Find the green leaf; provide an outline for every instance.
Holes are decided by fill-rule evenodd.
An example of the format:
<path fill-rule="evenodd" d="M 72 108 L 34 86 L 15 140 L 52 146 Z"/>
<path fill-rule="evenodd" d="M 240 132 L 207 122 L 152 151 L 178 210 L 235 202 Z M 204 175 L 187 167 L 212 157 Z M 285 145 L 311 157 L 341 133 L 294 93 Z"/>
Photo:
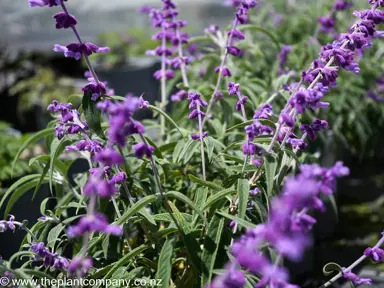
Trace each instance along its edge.
<path fill-rule="evenodd" d="M 150 105 L 149 104 L 148 108 L 157 112 L 161 114 L 176 128 L 183 138 L 184 138 L 184 136 L 179 127 L 170 116 L 167 115 L 169 114 L 167 114 L 161 109 L 157 107 Z"/>
<path fill-rule="evenodd" d="M 133 258 L 141 253 L 147 249 L 148 249 L 148 246 L 144 245 L 141 245 L 122 257 L 121 259 L 120 259 L 116 262 L 106 267 L 109 267 L 108 272 L 103 278 L 103 279 L 107 279 L 111 276 L 113 275 L 113 274 L 116 270 L 124 265 Z"/>
<path fill-rule="evenodd" d="M 243 226 L 245 228 L 255 228 L 256 226 L 256 225 L 250 222 L 243 219 L 237 218 L 239 217 L 234 216 L 222 211 L 217 211 L 216 213 L 224 217 L 234 221 L 241 226 Z"/>
<path fill-rule="evenodd" d="M 207 200 L 203 208 L 203 212 L 205 210 L 222 199 L 223 199 L 228 196 L 236 193 L 237 191 L 231 188 L 227 189 L 225 189 L 215 194 L 210 196 Z"/>
<path fill-rule="evenodd" d="M 65 137 L 60 140 L 56 138 L 52 141 L 51 146 L 50 157 L 50 171 L 49 178 L 50 190 L 52 194 L 52 181 L 55 164 L 56 161 L 58 156 L 60 155 L 65 148 L 70 142 L 70 141 L 65 138 Z"/>
<path fill-rule="evenodd" d="M 201 141 L 194 140 L 192 144 L 190 146 L 188 150 L 187 148 L 185 155 L 184 153 L 183 163 L 185 164 L 189 162 L 189 161 L 197 150 L 198 150 L 197 148 L 201 145 L 200 142 Z"/>
<path fill-rule="evenodd" d="M 14 205 L 20 197 L 21 197 L 27 192 L 31 189 L 36 186 L 39 180 L 33 180 L 33 181 L 25 183 L 17 188 L 12 194 L 9 200 L 5 209 L 4 215 L 4 219 L 8 216 Z M 5 201 L 8 195 L 4 195 L 1 201 L 0 206 L 0 208 Z M 48 183 L 49 180 L 47 178 L 43 180 L 43 183 Z"/>
<path fill-rule="evenodd" d="M 37 184 L 34 190 L 34 191 L 32 199 L 33 201 L 35 197 L 45 177 L 49 169 L 49 165 L 46 165 L 44 168 L 43 173 L 42 173 L 38 183 Z"/>
<path fill-rule="evenodd" d="M 105 136 L 102 129 L 101 124 L 101 114 L 100 110 L 96 107 L 97 102 L 92 100 L 91 97 L 91 93 L 87 93 L 87 94 L 83 96 L 82 103 L 83 110 L 86 121 L 90 129 L 103 139 L 105 139 Z"/>
<path fill-rule="evenodd" d="M 174 198 L 175 198 L 183 202 L 188 205 L 201 217 L 203 221 L 207 223 L 207 220 L 203 214 L 188 197 L 181 193 L 176 191 L 170 191 L 166 193 L 167 197 Z"/>
<path fill-rule="evenodd" d="M 117 221 L 118 224 L 121 225 L 125 223 L 129 218 L 151 203 L 155 202 L 157 198 L 155 195 L 150 195 L 143 198 L 137 202 L 124 213 Z"/>
<path fill-rule="evenodd" d="M 239 202 L 238 205 L 238 216 L 240 219 L 244 219 L 245 217 L 246 211 L 249 195 L 250 186 L 249 185 L 248 180 L 244 179 L 239 179 L 237 189 Z"/>
<path fill-rule="evenodd" d="M 272 193 L 274 185 L 274 179 L 277 168 L 277 162 L 276 158 L 272 155 L 271 154 L 264 157 L 265 166 L 265 170 L 267 189 L 267 194 L 272 197 Z"/>
<path fill-rule="evenodd" d="M 219 249 L 221 237 L 223 233 L 224 223 L 224 218 L 214 215 L 211 220 L 207 229 L 207 233 L 204 240 L 204 246 L 202 256 L 202 260 L 205 264 L 208 270 L 208 275 L 203 274 L 201 283 L 203 288 L 206 283 L 209 283 L 211 280 L 213 271 L 217 254 Z"/>
<path fill-rule="evenodd" d="M 235 125 L 227 129 L 226 132 L 230 132 L 238 129 L 243 128 L 254 123 L 255 119 L 253 119 Z M 261 124 L 274 128 L 276 127 L 275 123 L 272 122 L 272 121 L 265 119 L 257 119 Z"/>
<path fill-rule="evenodd" d="M 213 182 L 205 181 L 190 174 L 188 174 L 189 179 L 193 182 L 197 183 L 201 185 L 209 188 L 213 190 L 218 191 L 223 190 L 223 187 Z"/>
<path fill-rule="evenodd" d="M 177 208 L 174 203 L 173 203 L 169 201 L 170 202 L 168 202 L 172 210 L 178 224 L 182 230 L 181 232 L 185 234 L 187 234 L 191 232 L 191 226 L 186 220 L 183 216 L 181 212 Z"/>
<path fill-rule="evenodd" d="M 204 139 L 204 142 L 207 148 L 207 153 L 209 162 L 211 162 L 213 157 L 214 147 L 215 149 L 214 143 L 212 139 L 213 139 L 213 138 L 209 136 Z"/>
<path fill-rule="evenodd" d="M 174 149 L 172 156 L 173 163 L 179 162 L 178 161 L 179 157 L 180 159 L 180 154 L 181 154 L 186 144 L 185 140 L 183 139 L 182 138 L 177 144 Z"/>
<path fill-rule="evenodd" d="M 342 267 L 336 263 L 332 262 L 328 262 L 323 268 L 323 273 L 325 276 L 329 276 L 335 273 L 336 272 L 342 272 Z"/>
<path fill-rule="evenodd" d="M 12 164 L 12 171 L 13 171 L 15 164 L 24 150 L 31 144 L 46 136 L 54 133 L 54 128 L 47 128 L 45 129 L 40 131 L 34 134 L 29 138 L 25 141 L 16 154 Z"/>
<path fill-rule="evenodd" d="M 59 224 L 50 230 L 50 231 L 47 238 L 48 246 L 52 248 L 53 249 L 57 240 L 58 240 L 60 233 L 64 230 L 65 226 L 60 223 L 61 224 Z"/>
<path fill-rule="evenodd" d="M 162 279 L 162 287 L 165 288 L 169 288 L 170 281 L 171 277 L 172 267 L 172 263 L 173 251 L 175 242 L 173 238 L 172 239 L 168 238 L 164 244 L 160 253 L 158 264 L 157 268 L 156 279 Z"/>
<path fill-rule="evenodd" d="M 279 51 L 280 51 L 280 44 L 277 38 L 274 34 L 267 30 L 261 27 L 256 25 L 247 24 L 245 25 L 241 25 L 237 28 L 240 30 L 249 30 L 258 31 L 269 37 L 274 43 Z"/>
<path fill-rule="evenodd" d="M 204 36 L 195 36 L 197 37 L 192 37 L 188 40 L 188 44 L 196 43 L 201 42 L 212 42 L 212 39 L 208 37 Z"/>

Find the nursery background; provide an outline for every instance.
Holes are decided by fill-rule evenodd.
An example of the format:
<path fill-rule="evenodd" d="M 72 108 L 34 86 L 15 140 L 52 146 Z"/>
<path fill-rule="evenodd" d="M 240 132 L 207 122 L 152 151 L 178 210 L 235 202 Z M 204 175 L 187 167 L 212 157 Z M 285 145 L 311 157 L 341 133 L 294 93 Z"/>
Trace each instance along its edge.
<path fill-rule="evenodd" d="M 365 249 L 376 245 L 383 231 L 384 181 L 384 31 L 384 16 L 383 1 L 294 0 L 249 1 L 223 0 L 168 1 L 154 0 L 85 0 L 79 1 L 1 0 L 0 5 L 0 189 L 0 274 L 9 278 L 82 277 L 111 279 L 162 278 L 164 287 L 289 287 L 288 282 L 303 287 L 319 287 L 336 275 L 342 275 L 331 287 L 371 286 L 384 288 L 384 265 L 384 251 L 371 253 Z M 287 194 L 289 179 L 299 179 L 305 172 L 301 165 L 316 163 L 322 167 L 338 167 L 340 160 L 350 173 L 341 172 L 329 180 L 331 192 L 320 197 L 325 207 L 307 213 L 317 223 L 306 223 L 310 241 L 293 238 L 307 248 L 300 257 L 284 254 L 275 242 L 264 235 L 263 243 L 253 242 L 273 265 L 268 273 L 240 258 L 236 243 L 246 247 L 244 240 L 258 224 L 269 223 L 278 199 Z M 324 65 L 314 61 L 329 43 L 345 38 L 357 64 L 343 65 L 344 55 L 332 54 L 335 70 L 324 72 Z M 320 87 L 316 104 L 302 103 L 296 94 L 301 89 L 302 79 L 330 87 Z M 344 35 L 360 19 L 374 22 L 376 31 L 367 41 Z M 67 45 L 78 40 L 71 27 L 77 28 L 83 42 L 98 45 L 90 53 L 79 50 L 79 57 Z M 361 278 L 354 278 L 342 270 L 363 255 L 369 257 L 352 271 Z M 157 17 L 175 31 L 176 42 L 168 39 Z M 96 196 L 90 191 L 103 183 L 112 184 Z M 76 17 L 76 24 L 69 19 L 61 3 Z M 119 122 L 118 116 L 124 105 L 126 121 Z M 90 219 L 93 209 L 106 215 Z M 84 219 L 100 221 L 94 227 Z M 374 14 L 366 16 L 359 12 L 367 10 Z M 244 280 L 234 271 L 244 271 Z M 152 9 L 161 9 L 161 18 Z M 172 52 L 181 58 L 171 59 Z M 64 13 L 53 19 L 55 13 Z"/>

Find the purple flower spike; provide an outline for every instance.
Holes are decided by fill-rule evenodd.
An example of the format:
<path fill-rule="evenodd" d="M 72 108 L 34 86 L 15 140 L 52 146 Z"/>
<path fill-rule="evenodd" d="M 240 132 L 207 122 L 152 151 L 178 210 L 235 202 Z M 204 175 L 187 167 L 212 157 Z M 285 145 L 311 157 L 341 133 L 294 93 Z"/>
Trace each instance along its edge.
<path fill-rule="evenodd" d="M 286 124 L 287 126 L 292 128 L 293 127 L 295 126 L 295 119 L 292 118 L 294 117 L 292 117 L 287 113 L 281 113 L 281 115 L 280 115 L 282 123 Z"/>
<path fill-rule="evenodd" d="M 152 154 L 155 149 L 153 146 L 150 146 L 145 143 L 139 143 L 135 145 L 134 144 L 133 148 L 135 152 L 136 157 L 140 159 L 141 159 L 145 156 L 147 156 L 149 158 L 153 157 L 152 156 Z"/>
<path fill-rule="evenodd" d="M 59 29 L 65 29 L 73 27 L 77 24 L 77 21 L 75 17 L 65 12 L 60 12 L 56 14 L 52 18 L 56 20 L 56 28 Z"/>
<path fill-rule="evenodd" d="M 269 119 L 269 117 L 273 116 L 273 114 L 272 105 L 268 104 L 264 104 L 256 111 L 253 118 L 256 119 Z"/>
<path fill-rule="evenodd" d="M 239 30 L 235 29 L 231 29 L 233 30 L 228 31 L 228 36 L 232 35 L 233 38 L 236 38 L 240 40 L 244 40 L 245 38 L 244 34 Z"/>

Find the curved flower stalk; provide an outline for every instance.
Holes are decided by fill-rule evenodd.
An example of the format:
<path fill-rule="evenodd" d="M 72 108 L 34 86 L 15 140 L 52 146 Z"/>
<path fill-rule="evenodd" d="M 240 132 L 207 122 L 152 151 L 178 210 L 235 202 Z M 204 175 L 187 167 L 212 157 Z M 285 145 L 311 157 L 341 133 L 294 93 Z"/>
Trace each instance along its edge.
<path fill-rule="evenodd" d="M 180 69 L 184 85 L 187 88 L 189 84 L 186 71 L 186 67 L 190 62 L 190 57 L 184 57 L 182 45 L 188 43 L 189 35 L 186 33 L 179 30 L 187 25 L 186 21 L 177 20 L 178 11 L 175 3 L 171 0 L 162 0 L 163 4 L 161 10 L 153 9 L 146 9 L 145 12 L 148 12 L 153 21 L 153 27 L 162 29 L 151 38 L 153 39 L 161 41 L 161 45 L 155 49 L 147 52 L 148 55 L 156 55 L 161 57 L 161 69 L 155 72 L 154 76 L 156 79 L 161 81 L 161 109 L 165 109 L 167 99 L 166 90 L 166 80 L 174 79 L 174 71 L 171 69 L 167 69 L 168 65 L 176 69 Z M 161 134 L 165 135 L 165 118 L 161 116 Z M 177 56 L 173 58 L 170 58 L 176 50 Z M 167 43 L 170 43 L 173 47 L 173 49 L 167 47 Z"/>
<path fill-rule="evenodd" d="M 201 143 L 201 152 L 202 164 L 203 180 L 206 180 L 205 158 L 204 149 L 204 138 L 208 136 L 208 132 L 203 132 L 203 118 L 206 117 L 206 113 L 205 113 L 200 109 L 203 107 L 207 107 L 208 105 L 202 98 L 201 100 L 201 96 L 199 93 L 195 92 L 189 92 L 188 97 L 188 98 L 190 102 L 189 109 L 193 111 L 189 114 L 189 119 L 196 119 L 197 117 L 199 128 L 199 134 L 194 134 L 190 137 L 194 140 L 198 140 L 199 139 Z"/>
<path fill-rule="evenodd" d="M 239 25 L 244 24 L 248 22 L 248 10 L 255 7 L 259 3 L 255 0 L 243 0 L 241 1 L 237 1 L 239 5 L 236 5 L 237 7 L 236 17 L 233 23 L 231 30 L 228 31 L 227 36 L 227 40 L 225 44 L 225 47 L 221 47 L 223 50 L 222 60 L 220 66 L 216 67 L 215 71 L 218 75 L 217 81 L 206 111 L 207 115 L 209 115 L 211 109 L 216 100 L 216 95 L 221 92 L 219 91 L 221 83 L 223 77 L 231 77 L 232 73 L 226 65 L 228 54 L 237 57 L 241 55 L 241 51 L 238 47 L 234 46 L 234 40 L 245 40 L 245 35 L 241 31 L 236 29 Z M 206 31 L 211 35 L 211 29 Z M 205 120 L 203 124 L 204 127 Z"/>
<path fill-rule="evenodd" d="M 320 287 L 323 288 L 329 287 L 337 280 L 342 277 L 346 279 L 350 280 L 355 284 L 359 285 L 360 284 L 364 284 L 371 285 L 373 280 L 366 278 L 361 278 L 351 271 L 366 259 L 371 258 L 375 263 L 384 262 L 384 250 L 380 248 L 384 243 L 384 231 L 382 234 L 381 238 L 373 248 L 367 248 L 364 252 L 364 254 L 349 266 L 346 268 L 342 268 L 342 271 L 341 271 L 331 279 Z"/>
<path fill-rule="evenodd" d="M 283 287 L 296 288 L 296 285 L 288 284 L 289 276 L 288 271 L 279 266 L 279 259 L 273 264 L 263 252 L 261 248 L 266 244 L 278 252 L 278 259 L 284 257 L 295 262 L 300 261 L 306 248 L 312 244 L 308 232 L 317 221 L 307 213 L 310 209 L 325 211 L 325 206 L 320 197 L 321 195 L 328 196 L 334 193 L 336 179 L 348 175 L 350 171 L 340 161 L 330 168 L 322 168 L 316 164 L 301 166 L 299 174 L 286 180 L 282 195 L 272 201 L 269 221 L 264 224 L 259 225 L 255 228 L 247 230 L 247 233 L 232 245 L 232 252 L 234 259 L 224 274 L 218 277 L 210 284 L 209 288 L 217 288 L 244 287 L 245 278 L 241 271 L 235 271 L 240 267 L 261 279 L 256 287 Z"/>
<path fill-rule="evenodd" d="M 376 30 L 376 25 L 384 23 L 384 12 L 376 8 L 382 6 L 380 2 L 370 1 L 372 9 L 353 13 L 361 19 L 352 26 L 349 33 L 343 34 L 335 41 L 331 44 L 327 44 L 322 48 L 319 59 L 313 61 L 311 68 L 302 74 L 302 78 L 298 85 L 291 91 L 291 95 L 286 106 L 280 115 L 280 119 L 277 125 L 275 133 L 267 151 L 271 152 L 276 140 L 282 145 L 292 136 L 292 132 L 294 128 L 297 116 L 304 113 L 307 108 L 314 110 L 320 108 L 324 109 L 328 108 L 329 104 L 321 100 L 327 92 L 328 94 L 330 88 L 335 87 L 339 69 L 342 68 L 356 74 L 360 73 L 358 64 L 355 60 L 356 56 L 363 50 L 370 47 L 372 39 L 382 37 L 384 32 Z M 302 144 L 307 135 L 300 142 L 294 141 L 287 141 L 295 148 L 301 146 L 305 148 Z M 250 180 L 253 184 L 257 177 L 257 171 Z M 300 84 L 307 81 L 310 85 L 306 88 Z"/>

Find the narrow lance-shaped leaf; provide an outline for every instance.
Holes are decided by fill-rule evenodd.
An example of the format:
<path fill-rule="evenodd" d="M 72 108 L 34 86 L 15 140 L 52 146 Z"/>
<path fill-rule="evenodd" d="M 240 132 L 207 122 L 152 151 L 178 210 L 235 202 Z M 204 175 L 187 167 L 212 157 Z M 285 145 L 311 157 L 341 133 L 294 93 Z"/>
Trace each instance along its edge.
<path fill-rule="evenodd" d="M 162 279 L 162 286 L 163 288 L 167 288 L 170 286 L 170 282 L 172 269 L 172 259 L 174 246 L 175 242 L 173 238 L 168 238 L 164 244 L 162 249 L 160 255 L 157 268 L 156 279 Z"/>

